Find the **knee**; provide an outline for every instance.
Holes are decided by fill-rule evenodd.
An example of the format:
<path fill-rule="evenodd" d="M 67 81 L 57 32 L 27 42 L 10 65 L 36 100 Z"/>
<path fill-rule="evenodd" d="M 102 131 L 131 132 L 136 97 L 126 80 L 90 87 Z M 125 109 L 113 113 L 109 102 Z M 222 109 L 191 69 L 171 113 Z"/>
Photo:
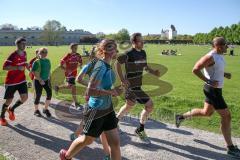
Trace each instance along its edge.
<path fill-rule="evenodd" d="M 203 110 L 202 113 L 204 116 L 208 117 L 212 116 L 214 112 L 212 111 Z"/>
<path fill-rule="evenodd" d="M 153 112 L 154 109 L 153 102 L 151 101 L 147 103 L 145 107 L 145 110 L 150 113 Z"/>
<path fill-rule="evenodd" d="M 231 113 L 228 111 L 226 111 L 220 114 L 222 119 L 222 120 L 226 120 L 230 121 L 231 119 Z"/>
<path fill-rule="evenodd" d="M 85 137 L 83 141 L 84 145 L 89 145 L 93 143 L 93 139 L 88 137 Z"/>
<path fill-rule="evenodd" d="M 28 98 L 27 94 L 26 96 L 22 97 L 21 100 L 22 103 L 26 102 Z"/>
<path fill-rule="evenodd" d="M 114 138 L 114 139 L 108 142 L 108 143 L 110 147 L 110 148 L 115 150 L 115 149 L 120 147 L 120 140 L 116 138 Z"/>

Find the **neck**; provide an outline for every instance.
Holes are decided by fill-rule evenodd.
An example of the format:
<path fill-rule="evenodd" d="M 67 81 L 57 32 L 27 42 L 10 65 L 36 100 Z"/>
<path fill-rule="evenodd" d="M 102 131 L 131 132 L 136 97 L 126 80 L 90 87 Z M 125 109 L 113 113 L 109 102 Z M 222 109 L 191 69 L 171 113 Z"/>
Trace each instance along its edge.
<path fill-rule="evenodd" d="M 222 52 L 216 48 L 214 48 L 214 51 L 218 54 L 223 54 L 223 52 Z"/>
<path fill-rule="evenodd" d="M 20 54 L 24 51 L 23 50 L 17 49 L 17 53 Z"/>
<path fill-rule="evenodd" d="M 111 58 L 109 57 L 103 57 L 102 60 L 107 63 L 110 64 L 111 60 Z"/>
<path fill-rule="evenodd" d="M 141 51 L 141 49 L 137 48 L 135 47 L 137 46 L 134 46 L 132 47 L 138 51 Z"/>

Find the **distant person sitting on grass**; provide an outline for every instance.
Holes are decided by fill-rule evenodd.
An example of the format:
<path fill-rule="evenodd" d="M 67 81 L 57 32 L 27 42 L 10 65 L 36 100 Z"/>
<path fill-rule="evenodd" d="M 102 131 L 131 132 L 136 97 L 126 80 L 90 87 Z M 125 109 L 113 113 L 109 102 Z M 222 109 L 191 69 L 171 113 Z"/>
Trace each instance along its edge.
<path fill-rule="evenodd" d="M 217 37 L 213 39 L 213 49 L 199 60 L 198 60 L 193 69 L 193 73 L 200 79 L 205 82 L 203 89 L 205 96 L 204 108 L 196 108 L 192 110 L 181 115 L 176 115 L 176 126 L 179 127 L 182 121 L 192 117 L 209 117 L 216 111 L 220 115 L 221 119 L 221 130 L 225 140 L 227 147 L 227 154 L 235 157 L 240 158 L 240 150 L 235 146 L 233 144 L 231 136 L 231 114 L 226 103 L 222 94 L 222 90 L 224 81 L 224 77 L 231 80 L 231 73 L 224 72 L 225 62 L 223 54 L 227 52 L 227 47 L 225 39 L 222 37 Z M 204 69 L 204 74 L 200 71 Z"/>

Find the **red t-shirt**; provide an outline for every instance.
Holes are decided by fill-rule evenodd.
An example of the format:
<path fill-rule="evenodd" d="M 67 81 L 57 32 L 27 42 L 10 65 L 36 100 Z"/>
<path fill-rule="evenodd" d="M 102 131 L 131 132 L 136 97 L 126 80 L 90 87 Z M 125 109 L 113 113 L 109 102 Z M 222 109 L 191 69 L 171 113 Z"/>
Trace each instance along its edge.
<path fill-rule="evenodd" d="M 29 64 L 29 68 L 31 71 L 32 68 L 33 63 L 34 63 L 37 58 L 38 57 L 34 57 L 34 58 L 30 60 Z M 34 78 L 34 74 L 31 72 L 29 74 L 31 80 L 35 79 Z"/>
<path fill-rule="evenodd" d="M 4 63 L 3 66 L 3 67 L 10 66 L 21 66 L 26 67 L 27 61 L 26 52 L 24 51 L 21 55 L 16 52 L 18 51 L 14 51 L 7 59 Z M 15 85 L 20 84 L 24 82 L 26 82 L 25 71 L 24 69 L 23 71 L 17 70 L 11 70 L 7 72 L 7 75 L 5 80 L 5 84 L 8 85 Z"/>
<path fill-rule="evenodd" d="M 79 53 L 75 53 L 73 54 L 69 53 L 65 55 L 61 60 L 61 65 L 66 64 L 66 68 L 65 75 L 67 78 L 75 77 L 74 78 L 77 76 L 77 72 L 78 64 L 82 65 L 82 59 L 80 54 Z"/>

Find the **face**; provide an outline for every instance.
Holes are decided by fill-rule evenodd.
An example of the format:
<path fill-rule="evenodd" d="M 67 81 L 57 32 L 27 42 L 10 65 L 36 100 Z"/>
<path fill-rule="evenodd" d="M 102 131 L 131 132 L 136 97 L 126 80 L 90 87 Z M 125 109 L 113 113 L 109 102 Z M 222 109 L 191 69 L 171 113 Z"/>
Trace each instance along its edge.
<path fill-rule="evenodd" d="M 71 51 L 72 49 L 72 53 L 76 53 L 78 49 L 78 46 L 76 45 L 74 46 L 72 46 Z"/>
<path fill-rule="evenodd" d="M 113 59 L 115 59 L 117 55 L 117 51 L 118 53 L 117 48 L 117 47 L 115 43 L 110 43 L 106 45 L 105 50 L 106 54 L 108 55 Z"/>
<path fill-rule="evenodd" d="M 137 36 L 134 42 L 135 49 L 136 48 L 140 50 L 143 49 L 144 44 L 143 39 L 141 36 Z"/>
<path fill-rule="evenodd" d="M 48 53 L 48 51 L 46 50 L 42 50 L 40 53 L 41 58 L 46 58 Z"/>
<path fill-rule="evenodd" d="M 24 51 L 26 46 L 26 42 L 25 41 L 21 41 L 21 42 L 17 44 L 18 51 L 19 50 Z"/>
<path fill-rule="evenodd" d="M 227 45 L 225 41 L 221 41 L 223 42 L 218 42 L 220 43 L 216 44 L 216 46 L 215 46 L 218 51 L 218 52 L 222 53 L 226 53 L 227 51 L 228 46 Z"/>

